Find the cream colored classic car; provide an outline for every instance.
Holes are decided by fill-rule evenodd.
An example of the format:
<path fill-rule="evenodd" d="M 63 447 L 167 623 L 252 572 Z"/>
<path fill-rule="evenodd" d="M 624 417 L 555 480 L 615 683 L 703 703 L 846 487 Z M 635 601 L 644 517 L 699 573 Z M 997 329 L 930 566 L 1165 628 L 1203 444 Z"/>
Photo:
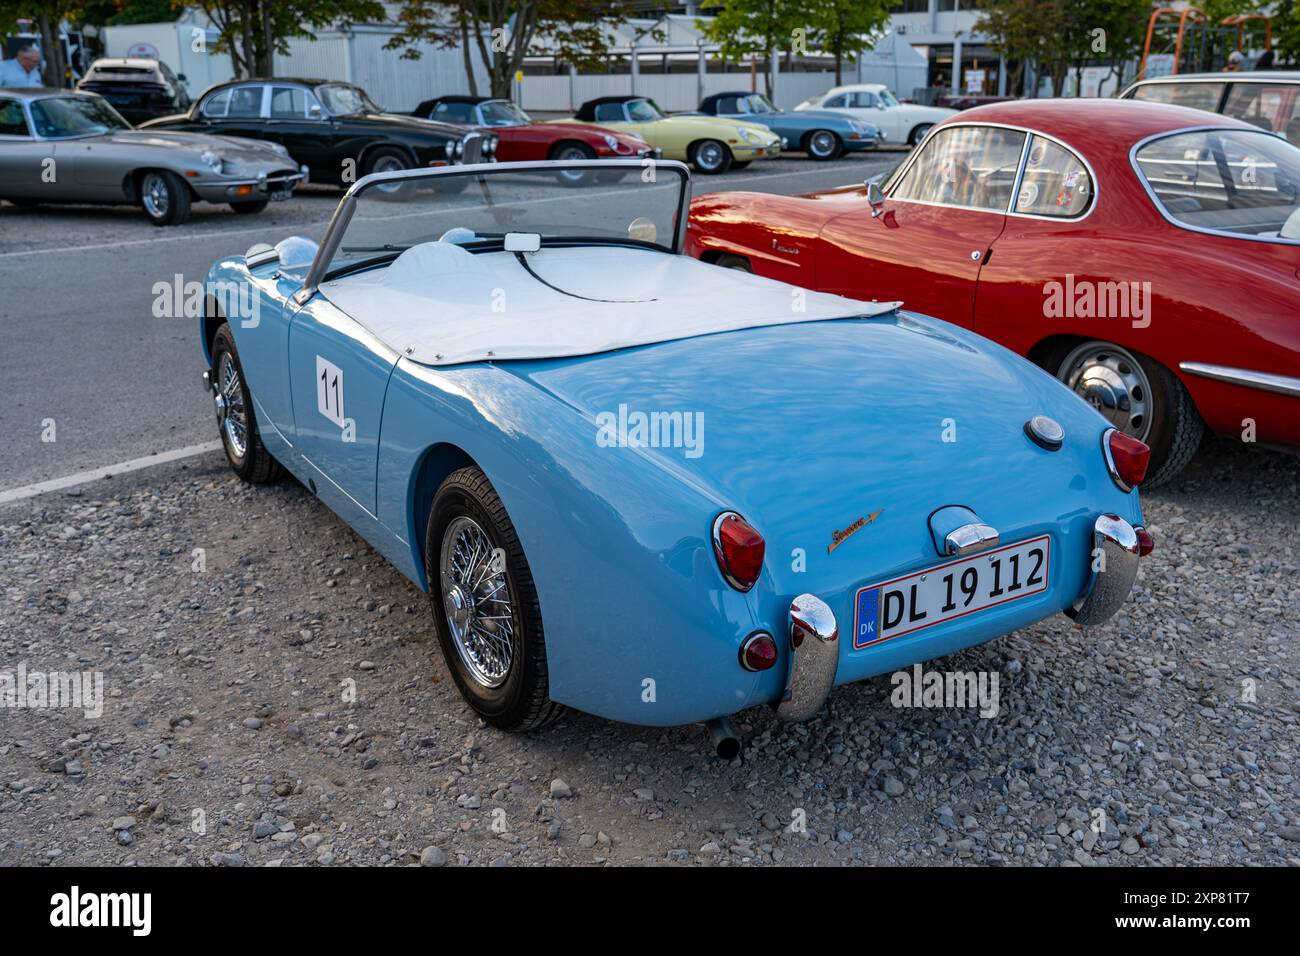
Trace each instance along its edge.
<path fill-rule="evenodd" d="M 734 168 L 743 168 L 753 161 L 779 156 L 783 145 L 780 137 L 766 127 L 750 122 L 699 115 L 667 115 L 651 99 L 635 96 L 609 96 L 585 102 L 573 118 L 551 121 L 558 123 L 589 123 L 638 134 L 652 146 L 661 150 L 663 158 L 690 162 L 697 172 L 704 174 L 719 174 Z"/>

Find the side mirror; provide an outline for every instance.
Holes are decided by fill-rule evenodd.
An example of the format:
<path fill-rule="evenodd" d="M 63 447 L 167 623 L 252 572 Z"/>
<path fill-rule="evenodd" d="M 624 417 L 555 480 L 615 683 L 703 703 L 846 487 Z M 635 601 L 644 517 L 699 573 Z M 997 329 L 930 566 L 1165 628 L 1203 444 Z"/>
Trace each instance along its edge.
<path fill-rule="evenodd" d="M 307 113 L 309 119 L 319 119 L 323 117 L 323 112 L 322 107 L 318 104 L 311 104 L 308 108 Z"/>
<path fill-rule="evenodd" d="M 177 75 L 177 79 L 182 83 L 188 83 L 188 79 L 185 73 L 181 73 Z"/>
<path fill-rule="evenodd" d="M 885 196 L 878 181 L 871 181 L 867 183 L 867 199 L 872 212 L 872 217 L 877 218 L 883 214 L 885 206 Z"/>

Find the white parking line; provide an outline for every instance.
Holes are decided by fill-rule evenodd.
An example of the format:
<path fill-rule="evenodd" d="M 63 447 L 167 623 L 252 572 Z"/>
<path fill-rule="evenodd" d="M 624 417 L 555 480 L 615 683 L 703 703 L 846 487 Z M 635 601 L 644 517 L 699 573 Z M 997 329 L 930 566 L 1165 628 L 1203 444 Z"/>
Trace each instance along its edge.
<path fill-rule="evenodd" d="M 42 494 L 66 489 L 94 481 L 212 452 L 222 448 L 221 441 L 211 441 L 205 443 L 184 447 L 99 468 L 76 473 L 45 481 L 0 491 L 0 505 L 37 496 Z"/>
<path fill-rule="evenodd" d="M 150 238 L 84 245 L 0 252 L 0 259 L 72 252 L 91 251 L 143 245 L 163 242 L 188 241 L 252 234 L 266 234 L 268 226 L 262 226 L 204 233 L 194 233 L 182 232 Z M 295 224 L 289 228 L 309 228 L 328 225 L 329 219 L 320 221 Z"/>

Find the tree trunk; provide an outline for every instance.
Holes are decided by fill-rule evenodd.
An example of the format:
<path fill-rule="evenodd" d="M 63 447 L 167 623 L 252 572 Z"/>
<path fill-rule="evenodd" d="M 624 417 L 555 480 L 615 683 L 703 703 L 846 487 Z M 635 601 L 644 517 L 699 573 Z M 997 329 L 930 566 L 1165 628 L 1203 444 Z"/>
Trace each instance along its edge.
<path fill-rule="evenodd" d="M 460 25 L 461 45 L 469 92 L 471 96 L 478 96 L 477 82 L 472 58 L 470 52 L 468 22 L 462 14 Z"/>
<path fill-rule="evenodd" d="M 260 67 L 262 77 L 274 77 L 274 62 L 275 46 L 270 5 L 269 0 L 261 0 L 261 25 L 263 62 Z"/>
<path fill-rule="evenodd" d="M 244 74 L 243 78 L 251 78 L 255 75 L 256 65 L 256 60 L 254 44 L 253 5 L 252 0 L 245 0 L 241 5 L 241 13 L 239 25 Z"/>
<path fill-rule="evenodd" d="M 838 86 L 842 85 L 843 49 L 843 43 L 841 38 L 837 35 L 834 45 L 835 69 L 835 85 Z"/>
<path fill-rule="evenodd" d="M 37 20 L 41 46 L 45 61 L 44 80 L 49 86 L 63 88 L 66 84 L 66 67 L 58 29 L 60 20 L 56 17 L 52 23 L 49 12 L 40 12 Z"/>

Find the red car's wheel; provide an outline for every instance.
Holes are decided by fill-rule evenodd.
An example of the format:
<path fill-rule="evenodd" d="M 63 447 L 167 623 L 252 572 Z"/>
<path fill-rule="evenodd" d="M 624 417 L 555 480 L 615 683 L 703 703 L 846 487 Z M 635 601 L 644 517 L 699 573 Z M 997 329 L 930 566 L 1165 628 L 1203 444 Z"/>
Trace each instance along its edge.
<path fill-rule="evenodd" d="M 557 144 L 551 151 L 549 159 L 558 162 L 570 162 L 595 159 L 596 154 L 590 147 L 582 143 L 571 141 L 565 141 Z M 590 178 L 589 172 L 585 170 L 571 170 L 560 171 L 559 177 L 562 184 L 572 186 L 579 186 L 585 184 Z"/>
<path fill-rule="evenodd" d="M 1047 369 L 1092 405 L 1117 428 L 1149 445 L 1151 449 L 1150 466 L 1143 488 L 1157 486 L 1173 478 L 1187 463 L 1198 448 L 1204 429 L 1200 415 L 1186 390 L 1174 375 L 1154 360 L 1105 341 L 1093 340 L 1081 343 L 1072 348 L 1065 346 L 1048 359 Z"/>

